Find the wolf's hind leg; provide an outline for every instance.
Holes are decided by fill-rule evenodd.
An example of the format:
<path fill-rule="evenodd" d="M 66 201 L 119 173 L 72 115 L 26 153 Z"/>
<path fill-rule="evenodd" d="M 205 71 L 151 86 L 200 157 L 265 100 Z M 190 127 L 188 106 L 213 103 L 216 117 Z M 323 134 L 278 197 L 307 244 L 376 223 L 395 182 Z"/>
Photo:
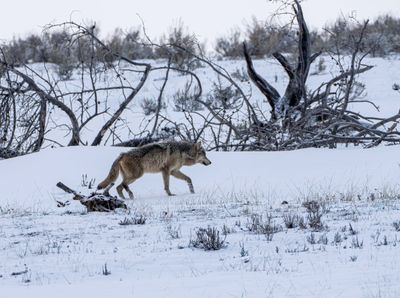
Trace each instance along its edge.
<path fill-rule="evenodd" d="M 136 178 L 134 179 L 130 179 L 126 181 L 125 180 L 122 184 L 124 189 L 128 192 L 130 199 L 134 200 L 134 195 L 132 191 L 130 189 L 128 185 L 132 183 L 138 179 Z"/>
<path fill-rule="evenodd" d="M 193 193 L 194 193 L 194 189 L 191 178 L 184 174 L 180 171 L 179 170 L 175 170 L 171 172 L 171 176 L 172 174 L 175 178 L 186 181 L 189 187 L 190 192 Z"/>
<path fill-rule="evenodd" d="M 133 192 L 129 189 L 128 185 L 124 184 L 123 185 L 124 189 L 128 192 L 129 196 L 129 198 L 133 200 L 134 198 Z"/>
<path fill-rule="evenodd" d="M 142 176 L 143 174 L 143 170 L 139 167 L 134 164 L 124 163 L 121 166 L 121 171 L 123 178 L 123 180 L 120 186 L 119 185 L 122 194 L 122 189 L 125 189 L 129 195 L 129 198 L 133 200 L 134 198 L 133 192 L 130 189 L 128 185 L 132 183 Z"/>
<path fill-rule="evenodd" d="M 122 183 L 116 187 L 116 189 L 118 193 L 118 194 L 120 197 L 121 198 L 125 200 L 126 199 L 123 193 L 124 185 L 124 183 Z"/>

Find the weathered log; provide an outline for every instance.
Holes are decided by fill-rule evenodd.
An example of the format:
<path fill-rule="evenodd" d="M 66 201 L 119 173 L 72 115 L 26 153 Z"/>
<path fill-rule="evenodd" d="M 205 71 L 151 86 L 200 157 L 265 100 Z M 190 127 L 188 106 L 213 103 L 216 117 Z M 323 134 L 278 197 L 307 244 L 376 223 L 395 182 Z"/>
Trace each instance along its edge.
<path fill-rule="evenodd" d="M 116 197 L 109 194 L 109 189 L 114 185 L 111 184 L 105 189 L 103 193 L 99 193 L 95 192 L 92 193 L 88 196 L 83 195 L 70 188 L 61 182 L 59 182 L 55 185 L 66 192 L 74 195 L 73 200 L 77 200 L 86 207 L 88 212 L 109 212 L 119 208 L 128 209 L 124 201 Z M 69 204 L 68 200 L 67 202 L 58 202 L 58 207 L 63 207 Z"/>

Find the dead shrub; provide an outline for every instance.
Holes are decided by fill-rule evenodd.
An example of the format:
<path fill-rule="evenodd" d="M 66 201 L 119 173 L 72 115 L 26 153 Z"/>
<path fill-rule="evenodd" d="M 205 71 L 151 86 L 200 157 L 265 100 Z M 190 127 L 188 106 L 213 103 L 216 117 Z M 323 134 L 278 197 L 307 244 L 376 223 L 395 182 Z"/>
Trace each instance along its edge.
<path fill-rule="evenodd" d="M 220 232 L 217 228 L 213 227 L 208 227 L 206 228 L 200 228 L 196 231 L 195 235 L 195 239 L 190 240 L 190 246 L 197 248 L 203 249 L 207 251 L 212 250 L 219 250 L 227 246 L 225 242 L 226 236 L 222 239 L 220 236 Z"/>

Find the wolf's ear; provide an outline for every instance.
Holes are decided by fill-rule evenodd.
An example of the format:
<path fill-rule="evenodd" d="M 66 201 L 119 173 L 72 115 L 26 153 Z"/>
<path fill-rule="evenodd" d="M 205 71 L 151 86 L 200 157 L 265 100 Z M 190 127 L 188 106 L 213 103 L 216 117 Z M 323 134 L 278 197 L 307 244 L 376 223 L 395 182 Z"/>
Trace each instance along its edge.
<path fill-rule="evenodd" d="M 199 151 L 201 148 L 202 147 L 200 142 L 196 142 L 198 143 L 194 143 L 192 148 L 196 151 Z"/>

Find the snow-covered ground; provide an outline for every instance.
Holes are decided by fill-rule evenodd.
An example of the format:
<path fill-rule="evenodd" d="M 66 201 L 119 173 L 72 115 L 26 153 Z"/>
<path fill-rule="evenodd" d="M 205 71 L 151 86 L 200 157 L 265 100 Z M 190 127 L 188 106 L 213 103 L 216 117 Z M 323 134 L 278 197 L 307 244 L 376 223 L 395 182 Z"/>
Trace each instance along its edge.
<path fill-rule="evenodd" d="M 308 149 L 285 152 L 209 152 L 208 156 L 214 163 L 210 166 L 197 165 L 193 167 L 186 167 L 183 171 L 193 178 L 195 189 L 198 193 L 209 196 L 224 196 L 230 192 L 248 197 L 262 197 L 265 203 L 278 205 L 284 200 L 298 202 L 303 197 L 317 193 L 333 193 L 337 192 L 350 193 L 367 193 L 375 189 L 386 189 L 394 187 L 400 182 L 400 158 L 398 145 L 365 150 L 356 148 L 331 150 L 327 149 Z M 47 149 L 34 154 L 1 161 L 0 204 L 15 209 L 45 209 L 54 207 L 54 200 L 64 196 L 55 185 L 59 180 L 76 190 L 82 185 L 83 175 L 87 176 L 87 180 L 96 179 L 96 185 L 106 177 L 113 161 L 120 153 L 128 150 L 127 148 L 109 147 L 66 147 L 55 149 Z M 149 174 L 133 184 L 132 188 L 137 198 L 135 204 L 148 202 L 149 198 L 163 199 L 165 194 L 163 188 L 161 175 Z M 171 187 L 176 194 L 184 195 L 189 191 L 186 183 L 179 180 L 173 181 Z"/>
<path fill-rule="evenodd" d="M 391 224 L 399 219 L 399 201 L 400 161 L 399 148 L 394 146 L 366 150 L 354 149 L 331 150 L 311 149 L 289 152 L 226 153 L 212 152 L 208 156 L 214 163 L 208 167 L 200 165 L 185 168 L 184 172 L 192 177 L 197 194 L 190 195 L 184 182 L 172 180 L 171 188 L 178 196 L 165 197 L 160 175 L 147 175 L 132 185 L 136 197 L 135 201 L 127 201 L 130 211 L 121 210 L 110 213 L 87 213 L 77 201 L 64 208 L 57 208 L 55 200 L 64 201 L 72 198 L 54 186 L 58 180 L 87 194 L 91 191 L 82 185 L 82 175 L 87 175 L 87 180 L 94 178 L 98 181 L 105 177 L 113 160 L 124 148 L 92 147 L 78 147 L 47 150 L 19 158 L 1 161 L 0 179 L 0 285 L 2 297 L 71 297 L 244 297 L 398 297 L 400 290 L 399 253 L 400 235 Z M 324 203 L 323 229 L 315 232 L 311 227 L 287 229 L 282 218 L 290 213 L 306 218 L 308 214 L 301 202 L 317 200 Z M 188 245 L 198 229 L 210 226 L 227 230 L 226 247 L 217 251 L 205 251 Z M 268 236 L 251 231 L 252 218 L 255 214 L 262 216 L 264 221 L 270 216 L 278 230 L 268 242 Z M 119 225 L 122 220 L 143 214 L 148 219 L 144 225 Z M 105 263 L 111 275 L 103 275 Z M 288 205 L 280 204 L 287 199 Z"/>
<path fill-rule="evenodd" d="M 399 146 L 373 148 L 309 149 L 287 152 L 208 152 L 213 165 L 206 167 L 199 165 L 182 169 L 193 179 L 196 194 L 190 195 L 186 183 L 172 178 L 171 189 L 177 196 L 168 198 L 164 193 L 161 175 L 146 175 L 131 186 L 137 199 L 126 201 L 129 209 L 106 213 L 89 213 L 76 201 L 65 207 L 57 207 L 57 201 L 64 202 L 72 198 L 54 185 L 59 181 L 88 195 L 92 190 L 86 185 L 95 178 L 95 185 L 106 176 L 113 161 L 126 148 L 83 147 L 47 148 L 38 153 L 0 161 L 0 297 L 276 297 L 400 297 L 400 234 L 392 223 L 400 223 L 400 161 Z M 367 85 L 366 99 L 372 100 L 382 109 L 378 114 L 369 104 L 353 108 L 357 111 L 382 116 L 394 115 L 400 109 L 400 95 L 391 89 L 393 83 L 400 82 L 400 61 L 395 56 L 392 60 L 368 59 L 368 63 L 377 66 L 359 78 Z M 144 118 L 139 104 L 144 98 L 156 96 L 163 73 L 153 73 L 140 96 L 122 116 L 137 133 Z M 216 251 L 204 251 L 189 244 L 196 239 L 196 230 L 213 226 L 226 234 L 225 247 Z M 277 75 L 276 88 L 282 92 L 287 80 L 278 65 L 256 60 L 256 68 L 272 83 Z M 309 226 L 310 213 L 302 203 L 313 200 L 320 202 L 323 226 L 317 229 Z M 185 83 L 180 75 L 172 74 L 165 96 L 167 103 L 178 87 Z M 106 118 L 98 117 L 83 133 L 83 141 L 90 141 Z M 206 67 L 195 70 L 203 81 L 205 90 L 209 90 L 215 77 Z M 313 87 L 330 78 L 331 67 L 328 60 L 326 72 L 310 77 L 309 84 Z M 304 219 L 304 227 L 287 228 L 284 221 L 289 215 Z M 230 73 L 245 66 L 242 61 L 219 61 Z M 263 225 L 276 229 L 273 234 L 254 231 L 254 221 L 257 217 Z M 142 215 L 147 219 L 144 225 L 120 225 L 124 221 Z M 63 144 L 69 140 L 58 130 L 52 130 L 48 136 Z M 170 108 L 165 112 L 177 120 L 184 117 Z M 110 107 L 116 107 L 119 101 L 110 95 Z M 253 87 L 253 101 L 262 98 Z M 74 89 L 74 81 L 67 81 L 65 86 Z M 120 131 L 122 138 L 129 134 Z M 63 114 L 54 116 L 63 119 Z"/>

